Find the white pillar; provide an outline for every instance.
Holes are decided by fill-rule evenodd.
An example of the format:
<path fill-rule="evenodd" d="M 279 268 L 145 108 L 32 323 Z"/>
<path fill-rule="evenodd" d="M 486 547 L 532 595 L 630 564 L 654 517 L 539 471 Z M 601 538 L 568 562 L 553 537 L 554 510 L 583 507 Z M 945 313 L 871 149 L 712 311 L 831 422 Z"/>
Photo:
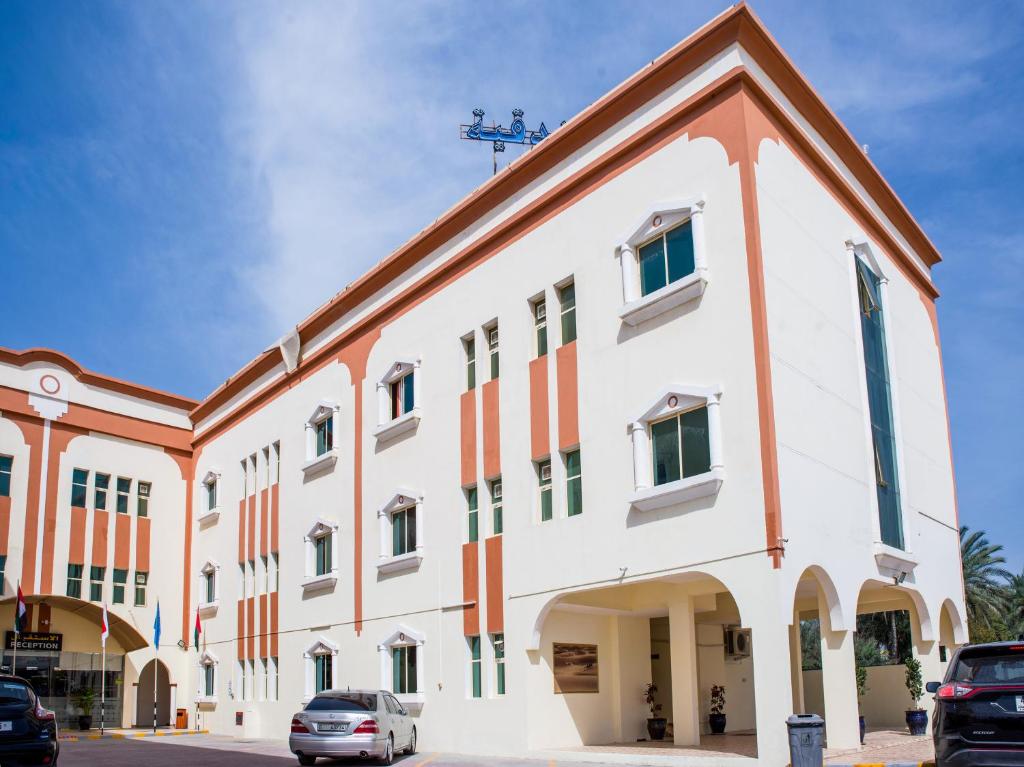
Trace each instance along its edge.
<path fill-rule="evenodd" d="M 421 360 L 417 359 L 413 366 L 414 408 L 420 408 L 422 404 L 421 394 L 422 390 L 421 364 Z"/>
<path fill-rule="evenodd" d="M 829 610 L 825 596 L 819 590 L 818 599 L 821 636 L 822 680 L 828 743 L 828 748 L 854 749 L 859 748 L 859 718 L 854 649 L 854 631 L 832 631 L 829 618 Z"/>
<path fill-rule="evenodd" d="M 699 709 L 699 689 L 697 659 L 697 647 L 692 596 L 684 594 L 674 595 L 669 607 L 670 652 L 671 666 L 674 743 L 678 745 L 700 745 Z"/>
<path fill-rule="evenodd" d="M 639 268 L 632 245 L 624 243 L 619 248 L 619 254 L 623 285 L 623 298 L 625 303 L 629 303 L 640 298 L 640 283 Z"/>
<path fill-rule="evenodd" d="M 315 429 L 313 425 L 307 422 L 305 426 L 305 457 L 307 461 L 311 460 L 316 456 L 315 433 Z"/>
<path fill-rule="evenodd" d="M 635 486 L 637 490 L 649 488 L 653 485 L 653 479 L 650 454 L 649 439 L 645 422 L 637 421 L 630 424 L 630 430 L 632 439 Z"/>
<path fill-rule="evenodd" d="M 382 561 L 390 556 L 390 548 L 389 544 L 390 532 L 389 516 L 387 512 L 382 509 L 378 511 L 379 531 L 379 541 L 380 547 L 378 559 Z"/>
<path fill-rule="evenodd" d="M 390 413 L 389 386 L 382 382 L 377 382 L 378 408 L 378 425 L 388 423 L 391 419 Z"/>
<path fill-rule="evenodd" d="M 710 465 L 711 470 L 724 468 L 724 462 L 722 446 L 722 437 L 720 417 L 720 393 L 714 393 L 707 398 Z"/>
<path fill-rule="evenodd" d="M 804 697 L 802 662 L 802 645 L 799 613 L 795 613 L 793 622 L 789 628 L 790 670 L 793 706 L 794 713 L 806 713 Z"/>
<path fill-rule="evenodd" d="M 789 627 L 774 610 L 762 609 L 758 620 L 751 622 L 754 676 L 755 716 L 758 756 L 758 763 L 778 767 L 790 763 L 786 720 L 792 713 L 793 698 L 790 667 L 786 660 L 789 656 Z"/>
<path fill-rule="evenodd" d="M 919 618 L 916 610 L 911 610 L 911 621 L 912 647 L 914 656 L 921 664 L 922 686 L 931 681 L 940 681 L 944 678 L 945 668 L 939 657 L 939 647 L 941 639 L 928 642 L 922 640 L 919 625 Z M 934 715 L 934 699 L 932 695 L 925 693 L 918 704 L 928 712 L 930 723 Z M 908 709 L 912 705 L 907 695 Z"/>
<path fill-rule="evenodd" d="M 705 201 L 700 199 L 691 210 L 690 215 L 692 239 L 693 239 L 695 272 L 699 275 L 708 272 L 708 267 L 703 216 Z"/>

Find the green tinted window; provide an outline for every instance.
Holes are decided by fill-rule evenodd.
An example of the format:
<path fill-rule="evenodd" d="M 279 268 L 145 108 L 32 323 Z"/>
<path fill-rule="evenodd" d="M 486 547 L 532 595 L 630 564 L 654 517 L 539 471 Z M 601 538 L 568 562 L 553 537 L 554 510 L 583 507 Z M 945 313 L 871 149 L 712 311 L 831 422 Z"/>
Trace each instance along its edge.
<path fill-rule="evenodd" d="M 480 698 L 482 693 L 481 657 L 480 636 L 471 636 L 466 638 L 469 644 L 471 663 L 472 698 Z"/>
<path fill-rule="evenodd" d="M 582 479 L 581 472 L 580 451 L 576 450 L 566 454 L 567 488 L 567 500 L 568 508 L 567 513 L 569 517 L 583 513 L 582 493 Z"/>
<path fill-rule="evenodd" d="M 689 477 L 710 471 L 710 448 L 708 428 L 708 412 L 706 406 L 680 414 L 679 418 L 683 449 L 682 461 L 683 477 Z"/>
<path fill-rule="evenodd" d="M 12 471 L 13 457 L 0 455 L 0 497 L 6 497 L 10 496 L 10 488 Z"/>
<path fill-rule="evenodd" d="M 88 471 L 74 468 L 73 473 L 71 503 L 72 506 L 82 508 L 86 507 L 86 501 L 88 477 Z"/>
<path fill-rule="evenodd" d="M 478 524 L 478 494 L 476 486 L 466 490 L 468 517 L 468 542 L 477 542 L 479 537 Z"/>
<path fill-rule="evenodd" d="M 577 339 L 576 313 L 575 288 L 573 282 L 561 288 L 559 294 L 561 307 L 561 326 L 562 336 L 561 341 L 563 345 L 570 343 Z"/>

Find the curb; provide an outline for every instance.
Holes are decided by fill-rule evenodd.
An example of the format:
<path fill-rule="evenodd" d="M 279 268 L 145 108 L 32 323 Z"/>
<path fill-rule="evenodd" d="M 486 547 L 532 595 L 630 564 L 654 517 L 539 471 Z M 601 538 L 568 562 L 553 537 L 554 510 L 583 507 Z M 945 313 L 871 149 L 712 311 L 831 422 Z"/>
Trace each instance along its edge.
<path fill-rule="evenodd" d="M 846 763 L 829 763 L 826 767 L 935 767 L 935 762 L 931 760 L 919 762 L 901 762 L 897 761 L 891 762 L 868 762 Z"/>
<path fill-rule="evenodd" d="M 73 742 L 103 740 L 118 740 L 163 737 L 174 737 L 209 734 L 209 730 L 159 730 L 154 733 L 150 731 L 130 732 L 113 732 L 101 734 L 69 735 L 58 735 L 58 742 Z"/>

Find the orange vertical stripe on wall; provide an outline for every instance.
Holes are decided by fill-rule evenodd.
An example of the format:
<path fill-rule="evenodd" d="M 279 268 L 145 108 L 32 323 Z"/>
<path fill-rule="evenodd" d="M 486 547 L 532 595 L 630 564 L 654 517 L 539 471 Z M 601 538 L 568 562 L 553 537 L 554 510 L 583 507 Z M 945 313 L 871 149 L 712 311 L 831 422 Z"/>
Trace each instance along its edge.
<path fill-rule="evenodd" d="M 268 500 L 269 494 L 267 489 L 262 489 L 260 495 L 260 555 L 264 557 L 268 556 L 269 551 L 268 528 L 268 517 L 269 513 L 268 506 Z"/>
<path fill-rule="evenodd" d="M 485 558 L 487 609 L 487 630 L 491 633 L 500 633 L 504 632 L 503 623 L 503 535 L 499 535 L 488 538 L 485 542 Z"/>
<path fill-rule="evenodd" d="M 463 601 L 467 603 L 472 602 L 472 606 L 464 606 L 463 610 L 464 626 L 464 635 L 469 636 L 479 635 L 479 580 L 478 543 L 465 543 L 462 548 L 463 596 Z"/>
<path fill-rule="evenodd" d="M 268 658 L 268 598 L 266 593 L 259 596 L 259 615 L 260 619 L 259 644 L 259 657 L 264 658 Z"/>
<path fill-rule="evenodd" d="M 248 554 L 247 558 L 250 560 L 255 560 L 255 552 L 256 548 L 255 544 L 256 536 L 256 496 L 255 493 L 248 498 L 248 523 L 247 550 Z"/>
<path fill-rule="evenodd" d="M 279 592 L 272 592 L 270 595 L 270 628 L 271 632 L 270 639 L 270 654 L 274 657 L 278 657 L 278 622 Z"/>
<path fill-rule="evenodd" d="M 534 460 L 550 455 L 549 430 L 548 359 L 546 355 L 529 361 L 529 372 L 531 456 Z"/>
<path fill-rule="evenodd" d="M 271 490 L 271 498 L 272 502 L 270 527 L 271 529 L 271 540 L 270 544 L 272 552 L 279 552 L 279 484 L 275 482 Z"/>
<path fill-rule="evenodd" d="M 10 522 L 11 498 L 3 495 L 0 499 L 0 554 L 6 555 L 8 553 Z"/>
<path fill-rule="evenodd" d="M 461 484 L 465 487 L 476 483 L 477 442 L 476 415 L 476 389 L 471 389 L 462 394 L 460 400 L 460 447 L 461 469 Z"/>
<path fill-rule="evenodd" d="M 242 660 L 245 658 L 245 645 L 244 641 L 245 629 L 245 599 L 239 599 L 237 605 L 237 637 L 236 641 L 237 649 L 237 659 Z"/>
<path fill-rule="evenodd" d="M 57 495 L 61 469 L 61 458 L 71 440 L 83 433 L 81 430 L 53 420 L 50 426 L 49 453 L 47 457 L 47 471 L 46 492 L 43 526 L 43 540 L 40 579 L 40 593 L 47 594 L 53 592 L 58 499 Z"/>
<path fill-rule="evenodd" d="M 109 512 L 101 510 L 94 510 L 93 539 L 91 565 L 105 567 L 107 563 Z M 89 573 L 85 573 L 82 577 L 87 577 Z"/>
<path fill-rule="evenodd" d="M 131 521 L 131 517 L 127 514 L 116 513 L 115 516 L 115 535 L 114 558 L 114 568 L 126 570 L 130 568 Z"/>
<path fill-rule="evenodd" d="M 493 380 L 484 383 L 482 389 L 483 451 L 485 478 L 491 478 L 501 474 L 500 440 L 499 397 L 499 380 Z"/>
<path fill-rule="evenodd" d="M 78 564 L 84 564 L 85 560 L 85 542 L 86 522 L 87 512 L 85 508 L 72 507 L 70 511 L 70 530 L 69 553 L 68 559 L 69 563 Z"/>
<path fill-rule="evenodd" d="M 255 598 L 250 596 L 247 600 L 246 612 L 247 658 L 255 658 L 255 635 L 256 631 L 255 622 Z"/>
<path fill-rule="evenodd" d="M 42 447 L 43 425 L 41 421 L 4 410 L 4 416 L 18 425 L 29 448 L 28 477 L 22 552 L 32 552 L 32 556 L 22 556 L 21 586 L 25 595 L 34 593 L 36 557 L 35 555 L 38 532 L 38 519 L 41 469 L 42 463 Z"/>
<path fill-rule="evenodd" d="M 246 558 L 245 546 L 246 540 L 246 502 L 244 498 L 239 502 L 238 527 L 238 562 L 244 562 Z"/>
<path fill-rule="evenodd" d="M 150 568 L 151 534 L 151 520 L 147 517 L 138 517 L 136 524 L 136 570 L 142 572 L 149 572 Z"/>
<path fill-rule="evenodd" d="M 556 349 L 558 431 L 559 449 L 571 448 L 579 444 L 577 354 L 577 345 L 575 341 Z"/>

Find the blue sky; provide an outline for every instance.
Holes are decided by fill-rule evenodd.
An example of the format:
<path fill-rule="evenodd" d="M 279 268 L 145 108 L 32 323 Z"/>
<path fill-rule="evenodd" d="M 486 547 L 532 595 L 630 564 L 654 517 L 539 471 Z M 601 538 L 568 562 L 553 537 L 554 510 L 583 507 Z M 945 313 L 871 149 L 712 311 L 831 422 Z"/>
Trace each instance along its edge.
<path fill-rule="evenodd" d="M 4 307 L 0 346 L 60 348 L 89 368 L 200 398 L 314 309 L 486 178 L 491 160 L 485 147 L 457 140 L 457 127 L 476 105 L 502 121 L 521 106 L 530 125 L 567 119 L 727 6 L 719 2 L 568 2 L 444 3 L 74 2 L 6 0 L 0 7 L 0 295 Z M 776 38 L 863 144 L 945 256 L 936 272 L 962 521 L 1006 545 L 1013 570 L 1024 567 L 1024 477 L 1019 458 L 1024 419 L 1019 393 L 1024 379 L 1024 234 L 1021 229 L 1024 123 L 1024 4 L 1007 3 L 898 2 L 810 3 L 791 1 L 753 4 Z"/>

